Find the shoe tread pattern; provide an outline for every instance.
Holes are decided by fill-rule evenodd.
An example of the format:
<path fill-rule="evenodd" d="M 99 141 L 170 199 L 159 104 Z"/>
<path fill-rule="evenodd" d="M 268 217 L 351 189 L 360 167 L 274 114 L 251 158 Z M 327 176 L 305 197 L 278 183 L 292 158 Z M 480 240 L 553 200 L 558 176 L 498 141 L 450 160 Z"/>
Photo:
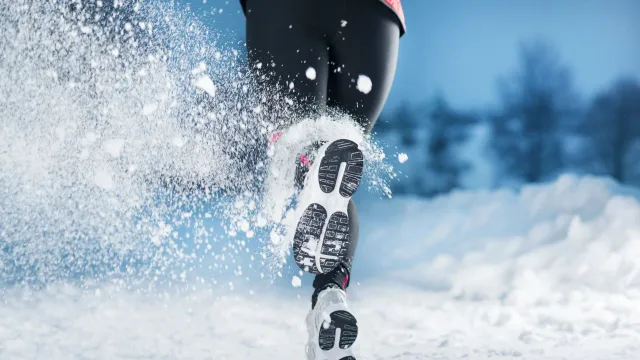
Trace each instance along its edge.
<path fill-rule="evenodd" d="M 321 325 L 318 342 L 320 349 L 324 351 L 328 351 L 332 349 L 336 342 L 336 336 L 338 336 L 338 329 L 340 330 L 339 335 L 338 346 L 342 349 L 347 349 L 355 343 L 358 333 L 357 321 L 353 315 L 347 311 L 341 310 L 332 312 L 330 316 L 331 322 L 328 327 Z"/>

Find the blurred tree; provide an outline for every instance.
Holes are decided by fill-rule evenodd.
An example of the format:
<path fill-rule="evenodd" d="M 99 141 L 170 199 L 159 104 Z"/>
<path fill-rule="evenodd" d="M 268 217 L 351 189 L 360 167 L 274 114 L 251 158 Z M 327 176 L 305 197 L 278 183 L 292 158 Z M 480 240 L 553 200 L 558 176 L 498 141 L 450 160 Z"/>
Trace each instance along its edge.
<path fill-rule="evenodd" d="M 418 105 L 402 104 L 387 116 L 380 127 L 376 124 L 376 129 L 381 135 L 389 140 L 387 145 L 396 145 L 398 152 L 409 153 L 410 163 L 399 166 L 400 181 L 392 185 L 392 189 L 395 194 L 414 194 L 429 197 L 450 191 L 461 186 L 461 176 L 470 166 L 459 153 L 461 147 L 468 138 L 468 131 L 470 126 L 476 123 L 476 116 L 453 109 L 442 96 L 437 96 L 432 100 Z"/>
<path fill-rule="evenodd" d="M 581 127 L 581 134 L 585 137 L 586 148 L 584 152 L 588 166 L 587 170 L 591 172 L 608 174 L 620 182 L 630 182 L 632 176 L 637 175 L 634 170 L 640 158 L 632 148 L 640 138 L 640 85 L 635 79 L 625 78 L 619 80 L 609 89 L 596 96 L 587 111 L 585 121 Z"/>
<path fill-rule="evenodd" d="M 452 109 L 442 96 L 437 96 L 433 101 L 429 113 L 428 132 L 426 146 L 426 170 L 420 181 L 419 191 L 421 195 L 429 197 L 448 192 L 461 186 L 461 175 L 469 168 L 469 164 L 459 154 L 460 146 L 469 138 L 469 126 L 476 123 L 474 116 Z"/>
<path fill-rule="evenodd" d="M 416 112 L 410 104 L 406 102 L 403 102 L 389 114 L 382 117 L 376 124 L 375 131 L 379 133 L 395 133 L 398 138 L 398 145 L 411 148 L 415 146 L 417 142 L 416 131 L 418 127 L 418 121 Z"/>
<path fill-rule="evenodd" d="M 499 83 L 502 102 L 501 108 L 492 116 L 493 133 L 492 146 L 502 166 L 504 173 L 514 179 L 527 182 L 538 182 L 559 172 L 564 165 L 563 139 L 572 128 L 576 113 L 577 99 L 573 89 L 571 76 L 567 68 L 560 63 L 557 53 L 549 44 L 541 40 L 523 44 L 520 54 L 520 69 L 509 77 Z"/>
<path fill-rule="evenodd" d="M 418 112 L 415 107 L 407 102 L 404 102 L 379 119 L 374 129 L 378 137 L 388 149 L 396 149 L 392 151 L 406 152 L 411 154 L 419 143 L 421 130 L 424 126 L 424 121 L 420 121 Z M 393 183 L 391 187 L 394 194 L 402 194 L 415 193 L 413 186 L 413 180 L 418 176 L 414 168 L 402 166 L 398 169 L 399 181 Z"/>

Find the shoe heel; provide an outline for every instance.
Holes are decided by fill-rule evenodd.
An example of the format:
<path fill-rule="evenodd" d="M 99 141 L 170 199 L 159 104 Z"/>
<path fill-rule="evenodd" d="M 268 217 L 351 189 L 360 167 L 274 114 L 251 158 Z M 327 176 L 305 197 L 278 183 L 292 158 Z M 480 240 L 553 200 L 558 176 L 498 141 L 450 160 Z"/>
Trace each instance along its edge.
<path fill-rule="evenodd" d="M 319 172 L 319 185 L 323 192 L 330 193 L 334 191 L 337 181 L 340 184 L 339 193 L 342 197 L 348 198 L 352 197 L 357 190 L 361 180 L 364 167 L 364 161 L 363 154 L 356 143 L 350 140 L 344 139 L 333 141 L 326 150 L 321 162 Z M 338 179 L 340 167 L 341 163 L 346 163 L 346 168 L 342 179 Z"/>
<path fill-rule="evenodd" d="M 361 181 L 364 167 L 363 153 L 355 142 L 347 139 L 339 139 L 321 148 L 320 158 L 316 164 L 318 170 L 312 170 L 308 173 L 318 177 L 307 179 L 311 182 L 305 186 L 312 186 L 301 191 L 308 191 L 314 202 L 299 204 L 305 209 L 297 223 L 293 241 L 293 248 L 294 258 L 298 266 L 304 271 L 314 274 L 328 273 L 335 269 L 344 259 L 350 245 L 350 224 L 348 214 L 348 202 L 357 190 Z M 318 188 L 313 182 L 317 181 Z"/>

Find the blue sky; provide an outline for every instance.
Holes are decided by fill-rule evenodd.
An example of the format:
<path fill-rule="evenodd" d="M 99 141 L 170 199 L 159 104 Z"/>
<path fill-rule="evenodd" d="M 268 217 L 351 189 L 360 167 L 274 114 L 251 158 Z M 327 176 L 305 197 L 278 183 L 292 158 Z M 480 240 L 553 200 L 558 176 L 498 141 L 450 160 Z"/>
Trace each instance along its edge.
<path fill-rule="evenodd" d="M 524 40 L 543 38 L 555 45 L 562 59 L 572 70 L 577 90 L 584 96 L 590 96 L 625 73 L 640 78 L 640 0 L 634 0 L 449 0 L 445 1 L 427 0 L 405 0 L 404 4 L 409 30 L 401 42 L 400 58 L 395 82 L 387 107 L 392 107 L 404 100 L 417 101 L 427 98 L 437 92 L 442 92 L 450 102 L 457 106 L 481 108 L 496 102 L 496 78 L 508 73 L 517 67 L 517 46 Z M 212 28 L 232 31 L 238 40 L 243 38 L 244 19 L 237 0 L 197 0 L 182 0 L 191 3 L 195 13 L 210 12 L 214 8 L 224 11 L 207 17 Z"/>

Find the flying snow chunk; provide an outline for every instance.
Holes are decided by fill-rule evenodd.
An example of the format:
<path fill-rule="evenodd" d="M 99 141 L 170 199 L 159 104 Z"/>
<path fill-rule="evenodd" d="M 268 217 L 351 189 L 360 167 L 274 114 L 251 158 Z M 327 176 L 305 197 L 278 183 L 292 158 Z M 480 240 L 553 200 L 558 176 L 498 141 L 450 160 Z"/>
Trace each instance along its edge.
<path fill-rule="evenodd" d="M 206 63 L 202 62 L 200 62 L 198 66 L 192 70 L 192 74 L 195 75 L 201 74 L 202 73 L 206 71 L 207 67 L 206 68 Z"/>
<path fill-rule="evenodd" d="M 206 75 L 204 75 L 194 82 L 194 86 L 204 91 L 212 97 L 215 97 L 216 89 L 216 88 L 211 79 Z"/>
<path fill-rule="evenodd" d="M 171 143 L 175 146 L 179 148 L 181 148 L 186 144 L 186 140 L 181 136 L 175 136 L 171 141 Z"/>
<path fill-rule="evenodd" d="M 300 278 L 297 276 L 293 276 L 292 281 L 292 286 L 297 288 L 301 286 L 302 282 Z"/>
<path fill-rule="evenodd" d="M 112 140 L 105 141 L 103 145 L 103 148 L 105 152 L 106 152 L 114 158 L 118 158 L 120 155 L 125 142 L 124 139 L 110 139 Z"/>
<path fill-rule="evenodd" d="M 398 161 L 401 163 L 405 163 L 408 159 L 408 155 L 405 153 L 402 153 L 398 154 Z"/>
<path fill-rule="evenodd" d="M 271 232 L 270 237 L 271 242 L 275 245 L 279 244 L 281 241 L 282 240 L 280 236 L 277 232 L 273 231 L 275 232 Z"/>
<path fill-rule="evenodd" d="M 148 116 L 152 115 L 157 109 L 158 107 L 159 106 L 155 103 L 150 104 L 144 105 L 142 111 L 143 115 Z"/>
<path fill-rule="evenodd" d="M 109 171 L 101 170 L 96 172 L 93 178 L 94 184 L 103 189 L 108 190 L 112 189 L 114 184 L 113 177 L 112 179 L 112 175 Z"/>
<path fill-rule="evenodd" d="M 357 89 L 362 92 L 362 93 L 367 94 L 371 91 L 372 87 L 372 82 L 370 78 L 368 76 L 364 75 L 360 75 L 358 78 L 357 83 Z"/>
<path fill-rule="evenodd" d="M 341 23 L 341 27 L 346 27 L 348 22 L 346 20 L 342 20 Z"/>
<path fill-rule="evenodd" d="M 315 80 L 316 78 L 316 71 L 313 67 L 309 67 L 306 71 L 306 77 L 311 80 Z"/>

